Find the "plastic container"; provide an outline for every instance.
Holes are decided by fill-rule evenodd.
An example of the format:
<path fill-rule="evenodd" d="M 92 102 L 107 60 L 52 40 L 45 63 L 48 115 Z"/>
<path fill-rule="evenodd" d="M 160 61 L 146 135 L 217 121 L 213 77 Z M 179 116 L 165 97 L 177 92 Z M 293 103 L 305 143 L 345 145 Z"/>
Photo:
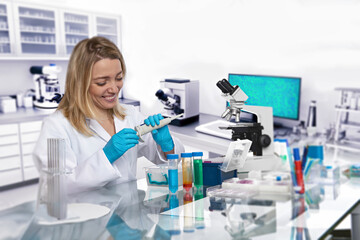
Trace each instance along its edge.
<path fill-rule="evenodd" d="M 203 184 L 203 164 L 202 160 L 203 152 L 193 152 L 192 154 L 193 158 L 194 176 L 194 183 L 195 187 L 201 187 Z"/>
<path fill-rule="evenodd" d="M 189 191 L 192 187 L 193 180 L 192 171 L 192 153 L 181 153 L 182 162 L 182 166 L 183 184 L 183 188 L 187 191 Z"/>
<path fill-rule="evenodd" d="M 148 186 L 164 187 L 168 187 L 169 185 L 168 169 L 168 165 L 169 164 L 166 163 L 162 164 L 152 166 L 146 167 L 145 168 L 145 173 Z M 178 185 L 181 186 L 182 184 L 182 172 L 178 170 Z"/>
<path fill-rule="evenodd" d="M 170 192 L 175 193 L 177 192 L 178 188 L 178 169 L 177 165 L 178 161 L 178 154 L 169 154 L 167 155 L 168 165 L 168 184 Z"/>
<path fill-rule="evenodd" d="M 355 165 L 351 165 L 350 168 L 350 177 L 355 178 L 360 178 L 360 164 L 353 164 Z"/>
<path fill-rule="evenodd" d="M 211 163 L 203 162 L 203 185 L 206 186 L 211 186 L 220 185 L 224 180 L 232 178 L 237 176 L 237 170 L 233 170 L 228 172 L 222 172 L 220 168 L 223 163 L 222 162 L 218 163 Z"/>

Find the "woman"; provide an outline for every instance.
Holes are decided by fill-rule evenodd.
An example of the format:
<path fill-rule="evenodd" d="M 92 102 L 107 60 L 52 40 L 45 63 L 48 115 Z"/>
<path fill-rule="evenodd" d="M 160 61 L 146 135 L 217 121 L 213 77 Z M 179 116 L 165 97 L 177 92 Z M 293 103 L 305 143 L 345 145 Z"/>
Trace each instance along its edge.
<path fill-rule="evenodd" d="M 33 153 L 35 164 L 39 170 L 47 168 L 47 138 L 64 138 L 66 143 L 66 169 L 73 172 L 67 176 L 67 187 L 69 192 L 76 192 L 86 190 L 91 188 L 103 186 L 109 183 L 117 183 L 136 179 L 136 172 L 137 158 L 143 156 L 156 164 L 166 159 L 166 154 L 184 152 L 183 145 L 176 139 L 171 137 L 168 127 L 166 126 L 142 137 L 145 143 L 139 143 L 134 127 L 144 123 L 155 127 L 163 117 L 159 114 L 146 118 L 132 106 L 120 105 L 118 101 L 118 94 L 123 85 L 126 69 L 122 55 L 117 47 L 110 41 L 102 37 L 94 37 L 80 41 L 75 47 L 69 61 L 66 79 L 65 94 L 58 107 L 57 111 L 44 120 L 40 136 Z"/>

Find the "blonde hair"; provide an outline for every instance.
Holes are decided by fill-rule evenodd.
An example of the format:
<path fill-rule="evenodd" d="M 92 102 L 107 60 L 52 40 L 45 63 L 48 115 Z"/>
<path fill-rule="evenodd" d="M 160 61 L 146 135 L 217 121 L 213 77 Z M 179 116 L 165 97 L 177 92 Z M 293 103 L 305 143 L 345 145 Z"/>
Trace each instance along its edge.
<path fill-rule="evenodd" d="M 65 87 L 65 93 L 57 109 L 61 111 L 75 129 L 79 132 L 87 136 L 91 136 L 94 134 L 87 125 L 86 118 L 97 118 L 95 106 L 93 101 L 89 93 L 89 89 L 92 78 L 92 70 L 95 63 L 102 59 L 119 59 L 122 69 L 124 78 L 126 71 L 125 63 L 121 53 L 114 43 L 103 37 L 94 37 L 92 38 L 83 40 L 78 43 L 73 50 L 68 65 Z M 126 116 L 124 108 L 119 103 L 112 109 L 108 110 L 110 114 L 122 119 Z"/>

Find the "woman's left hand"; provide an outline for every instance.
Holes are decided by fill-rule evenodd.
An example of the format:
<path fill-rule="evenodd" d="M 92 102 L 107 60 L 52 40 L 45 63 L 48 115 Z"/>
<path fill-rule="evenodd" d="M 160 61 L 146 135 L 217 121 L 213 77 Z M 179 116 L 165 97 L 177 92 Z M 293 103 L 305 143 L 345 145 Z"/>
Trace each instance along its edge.
<path fill-rule="evenodd" d="M 152 135 L 155 141 L 161 148 L 163 152 L 168 152 L 174 149 L 174 143 L 170 134 L 168 126 L 167 125 L 163 127 L 152 131 Z M 161 119 L 164 119 L 162 115 L 160 114 L 155 114 L 157 115 L 149 116 L 146 120 L 145 118 L 144 123 L 148 126 L 150 125 L 154 127 L 155 125 L 159 125 Z"/>

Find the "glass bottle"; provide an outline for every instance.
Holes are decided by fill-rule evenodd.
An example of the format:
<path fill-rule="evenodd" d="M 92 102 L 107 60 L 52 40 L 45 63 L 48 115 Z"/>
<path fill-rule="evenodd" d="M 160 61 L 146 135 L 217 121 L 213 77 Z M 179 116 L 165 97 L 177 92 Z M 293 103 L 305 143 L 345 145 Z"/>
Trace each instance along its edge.
<path fill-rule="evenodd" d="M 169 189 L 171 193 L 176 193 L 178 189 L 178 172 L 177 161 L 179 157 L 178 154 L 169 154 L 167 155 L 168 165 L 168 175 L 169 181 L 168 179 L 169 185 Z"/>
<path fill-rule="evenodd" d="M 192 177 L 192 153 L 181 153 L 182 163 L 183 184 L 183 188 L 187 191 L 189 191 L 192 187 L 193 178 Z"/>
<path fill-rule="evenodd" d="M 193 152 L 192 154 L 193 158 L 194 174 L 194 183 L 195 187 L 199 187 L 203 185 L 203 164 L 202 160 L 203 152 Z"/>

